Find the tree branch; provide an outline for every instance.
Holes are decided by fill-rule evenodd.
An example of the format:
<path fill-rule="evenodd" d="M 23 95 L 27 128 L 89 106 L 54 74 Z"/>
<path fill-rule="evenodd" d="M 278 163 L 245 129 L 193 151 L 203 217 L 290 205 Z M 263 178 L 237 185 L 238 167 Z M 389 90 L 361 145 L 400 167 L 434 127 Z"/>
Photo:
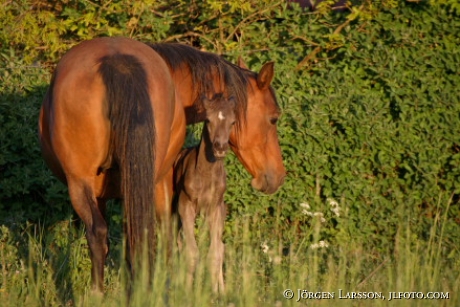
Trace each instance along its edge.
<path fill-rule="evenodd" d="M 209 43 L 215 47 L 213 48 L 217 48 L 216 44 L 204 35 L 196 32 L 189 31 L 183 34 L 179 34 L 171 36 L 170 36 L 164 40 L 164 42 L 168 42 L 187 37 L 197 37 L 201 38 Z"/>
<path fill-rule="evenodd" d="M 312 59 L 322 50 L 322 46 L 317 46 L 314 50 L 300 61 L 294 70 L 298 70 L 305 66 L 307 66 Z M 351 19 L 347 19 L 347 20 L 336 28 L 333 33 L 334 35 L 338 35 L 351 21 Z M 364 6 L 364 4 L 362 4 L 358 9 L 359 11 L 363 10 Z"/>
<path fill-rule="evenodd" d="M 298 70 L 305 66 L 307 66 L 312 59 L 316 57 L 316 56 L 322 49 L 322 47 L 321 46 L 317 46 L 314 50 L 300 61 L 296 67 L 295 70 Z M 346 20 L 345 22 L 340 25 L 334 30 L 333 34 L 336 35 L 340 33 L 343 29 L 345 27 L 350 23 L 350 20 Z"/>
<path fill-rule="evenodd" d="M 260 11 L 257 11 L 251 14 L 239 22 L 239 23 L 232 31 L 227 37 L 225 41 L 226 41 L 230 40 L 237 31 L 250 20 L 259 15 L 259 16 L 268 11 L 280 5 L 281 3 L 282 2 L 279 2 L 267 7 Z M 261 18 L 258 20 L 266 20 L 266 18 Z"/>

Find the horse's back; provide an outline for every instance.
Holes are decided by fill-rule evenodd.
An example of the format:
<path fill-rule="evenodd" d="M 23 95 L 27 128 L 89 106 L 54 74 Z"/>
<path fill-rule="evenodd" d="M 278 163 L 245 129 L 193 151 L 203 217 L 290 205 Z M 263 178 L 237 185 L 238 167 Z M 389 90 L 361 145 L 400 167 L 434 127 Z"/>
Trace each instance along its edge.
<path fill-rule="evenodd" d="M 69 50 L 57 65 L 49 91 L 44 100 L 41 112 L 39 127 L 42 150 L 47 163 L 55 174 L 64 182 L 68 176 L 80 177 L 92 177 L 96 182 L 97 195 L 103 193 L 104 183 L 103 176 L 98 176 L 105 168 L 109 168 L 113 157 L 109 157 L 110 133 L 109 111 L 107 97 L 107 89 L 118 84 L 107 84 L 101 73 L 101 66 L 110 63 L 119 74 L 129 74 L 136 63 L 140 64 L 152 107 L 157 138 L 155 142 L 156 152 L 155 166 L 158 170 L 166 159 L 173 125 L 179 126 L 173 121 L 177 111 L 174 100 L 174 87 L 168 67 L 159 55 L 145 44 L 126 38 L 99 38 L 83 42 Z M 126 61 L 110 60 L 122 56 Z"/>

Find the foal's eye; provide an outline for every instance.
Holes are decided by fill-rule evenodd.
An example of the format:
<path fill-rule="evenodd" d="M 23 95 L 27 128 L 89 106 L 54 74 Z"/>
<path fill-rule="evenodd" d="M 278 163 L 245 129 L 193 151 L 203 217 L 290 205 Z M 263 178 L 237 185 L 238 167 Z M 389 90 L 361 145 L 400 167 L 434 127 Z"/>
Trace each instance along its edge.
<path fill-rule="evenodd" d="M 231 124 L 232 126 L 235 125 L 236 121 L 233 121 Z"/>
<path fill-rule="evenodd" d="M 277 123 L 278 119 L 279 118 L 271 118 L 270 121 L 271 124 L 274 125 Z"/>

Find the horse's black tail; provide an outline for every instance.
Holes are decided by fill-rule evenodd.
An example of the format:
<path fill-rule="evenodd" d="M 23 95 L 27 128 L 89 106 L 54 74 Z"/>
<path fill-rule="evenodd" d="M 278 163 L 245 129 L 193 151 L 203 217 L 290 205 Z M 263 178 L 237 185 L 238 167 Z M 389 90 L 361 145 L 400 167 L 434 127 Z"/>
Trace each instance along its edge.
<path fill-rule="evenodd" d="M 134 271 L 142 253 L 143 248 L 147 248 L 149 260 L 153 259 L 156 246 L 154 222 L 155 209 L 154 205 L 155 159 L 155 128 L 153 111 L 148 90 L 146 73 L 141 63 L 134 56 L 118 54 L 102 58 L 99 71 L 106 88 L 106 97 L 108 116 L 111 127 L 109 158 L 113 158 L 119 166 L 121 174 L 121 188 L 124 201 L 124 211 L 126 222 L 126 232 L 131 264 Z"/>

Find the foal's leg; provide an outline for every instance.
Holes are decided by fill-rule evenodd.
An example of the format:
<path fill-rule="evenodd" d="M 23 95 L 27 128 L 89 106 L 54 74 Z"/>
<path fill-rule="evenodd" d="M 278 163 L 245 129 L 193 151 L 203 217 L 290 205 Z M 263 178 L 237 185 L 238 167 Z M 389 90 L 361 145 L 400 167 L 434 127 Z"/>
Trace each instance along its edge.
<path fill-rule="evenodd" d="M 223 232 L 224 228 L 224 224 L 226 213 L 226 208 L 224 202 L 210 209 L 207 215 L 207 219 L 209 227 L 210 235 L 210 247 L 208 253 L 208 260 L 210 263 L 210 271 L 213 290 L 215 293 L 219 290 L 223 293 L 225 289 L 223 273 L 224 249 L 224 244 L 222 241 Z"/>
<path fill-rule="evenodd" d="M 96 199 L 93 188 L 88 181 L 70 177 L 67 178 L 68 181 L 69 193 L 73 207 L 86 226 L 86 236 L 90 251 L 90 255 L 92 264 L 92 282 L 93 290 L 103 292 L 104 272 L 104 265 L 108 251 L 108 245 L 107 240 L 108 228 L 104 217 L 105 207 L 105 201 L 100 199 Z"/>
<path fill-rule="evenodd" d="M 196 215 L 196 211 L 194 207 L 194 203 L 184 194 L 186 193 L 180 193 L 179 198 L 179 202 L 178 209 L 182 224 L 182 229 L 184 237 L 185 243 L 184 249 L 188 259 L 188 265 L 187 278 L 186 282 L 188 287 L 190 288 L 193 282 L 193 276 L 195 272 L 198 261 L 199 253 L 194 233 Z"/>

